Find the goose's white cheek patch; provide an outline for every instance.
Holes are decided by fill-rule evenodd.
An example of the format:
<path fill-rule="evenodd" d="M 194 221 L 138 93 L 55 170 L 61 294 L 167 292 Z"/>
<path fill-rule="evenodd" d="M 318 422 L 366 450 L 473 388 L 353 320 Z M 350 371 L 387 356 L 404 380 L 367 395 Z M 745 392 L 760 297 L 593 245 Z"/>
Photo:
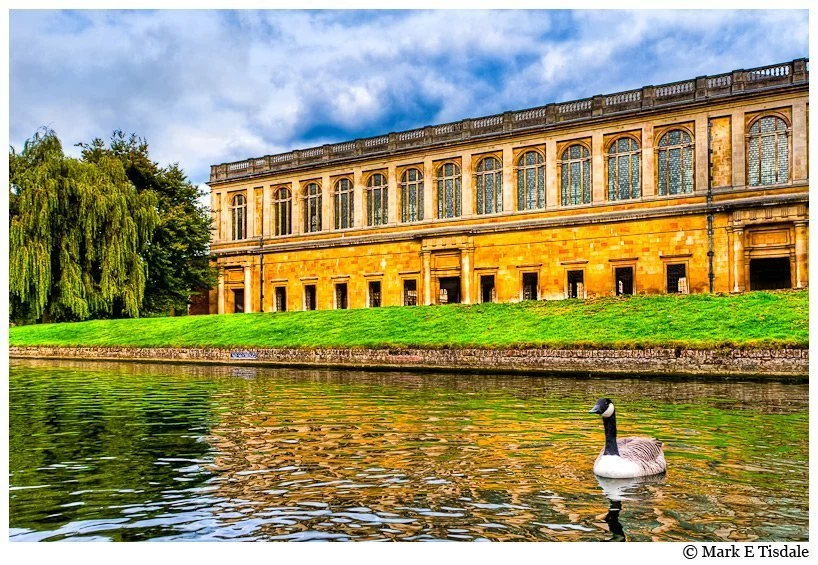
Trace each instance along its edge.
<path fill-rule="evenodd" d="M 614 404 L 610 403 L 608 408 L 602 413 L 602 418 L 607 418 L 611 416 L 614 412 Z"/>

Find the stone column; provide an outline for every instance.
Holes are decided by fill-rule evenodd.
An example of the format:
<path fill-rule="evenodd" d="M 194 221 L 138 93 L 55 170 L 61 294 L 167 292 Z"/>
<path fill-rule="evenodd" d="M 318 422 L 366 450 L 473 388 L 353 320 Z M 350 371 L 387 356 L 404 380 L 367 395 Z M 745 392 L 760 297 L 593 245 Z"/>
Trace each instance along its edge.
<path fill-rule="evenodd" d="M 737 109 L 731 113 L 732 143 L 732 183 L 733 187 L 742 187 L 746 185 L 746 173 L 745 150 L 746 141 L 745 136 L 744 111 Z"/>
<path fill-rule="evenodd" d="M 226 191 L 222 193 L 222 201 L 221 214 L 222 220 L 221 224 L 222 230 L 222 241 L 229 241 L 231 237 L 230 212 L 230 204 L 228 192 Z"/>
<path fill-rule="evenodd" d="M 796 288 L 804 288 L 808 286 L 808 220 L 798 220 L 794 222 L 795 234 L 795 249 L 796 271 Z"/>
<path fill-rule="evenodd" d="M 606 199 L 605 174 L 605 160 L 603 138 L 603 134 L 599 131 L 595 131 L 592 135 L 591 153 L 592 163 L 592 203 L 604 203 Z"/>
<path fill-rule="evenodd" d="M 262 189 L 262 217 L 261 235 L 265 238 L 269 238 L 271 235 L 271 227 L 273 223 L 272 210 L 272 192 L 273 188 L 269 186 L 264 186 Z"/>
<path fill-rule="evenodd" d="M 708 116 L 701 114 L 695 118 L 695 142 L 694 149 L 695 161 L 694 177 L 695 181 L 694 192 L 706 192 L 708 185 L 708 178 L 709 174 L 708 165 L 708 151 L 709 147 L 708 130 Z"/>
<path fill-rule="evenodd" d="M 221 193 L 217 192 L 211 191 L 210 198 L 210 206 L 212 225 L 211 237 L 214 243 L 217 243 L 221 241 L 221 227 L 222 223 L 221 218 Z"/>
<path fill-rule="evenodd" d="M 218 276 L 218 293 L 217 310 L 218 314 L 225 314 L 225 291 L 224 272 L 220 269 Z"/>
<path fill-rule="evenodd" d="M 435 197 L 434 164 L 430 156 L 424 159 L 423 172 L 424 194 L 424 220 L 427 221 L 437 218 L 437 211 L 435 207 Z"/>
<path fill-rule="evenodd" d="M 545 172 L 546 208 L 549 209 L 557 208 L 561 205 L 558 172 L 557 173 L 559 156 L 557 153 L 557 145 L 555 140 L 547 140 L 545 146 Z"/>
<path fill-rule="evenodd" d="M 304 230 L 304 210 L 303 191 L 301 183 L 297 179 L 293 179 L 290 185 L 292 200 L 292 234 L 301 234 Z"/>
<path fill-rule="evenodd" d="M 471 152 L 463 152 L 461 155 L 461 211 L 461 216 L 466 217 L 472 216 L 476 214 L 475 197 L 472 174 L 472 156 Z"/>
<path fill-rule="evenodd" d="M 394 225 L 398 224 L 400 220 L 398 202 L 400 191 L 398 185 L 398 181 L 396 173 L 396 164 L 389 164 L 387 167 L 387 198 L 388 220 L 388 225 Z"/>
<path fill-rule="evenodd" d="M 423 293 L 423 305 L 431 305 L 431 268 L 430 251 L 421 252 L 422 260 Z"/>
<path fill-rule="evenodd" d="M 252 299 L 252 267 L 248 265 L 244 267 L 244 313 L 251 313 L 253 300 Z"/>
<path fill-rule="evenodd" d="M 256 208 L 255 203 L 255 187 L 248 187 L 246 191 L 246 201 L 247 205 L 246 210 L 246 239 L 252 238 L 256 236 L 255 215 Z"/>
<path fill-rule="evenodd" d="M 461 249 L 461 286 L 463 290 L 463 296 L 462 303 L 466 304 L 470 304 L 473 302 L 472 298 L 473 258 L 473 248 Z"/>
<path fill-rule="evenodd" d="M 741 292 L 745 290 L 744 277 L 745 265 L 744 256 L 743 227 L 735 227 L 733 230 L 733 271 L 734 283 L 733 292 Z"/>
<path fill-rule="evenodd" d="M 331 180 L 329 174 L 323 174 L 321 180 L 322 202 L 322 218 L 321 223 L 322 231 L 329 231 L 333 230 L 335 225 L 334 208 L 334 200 L 333 196 L 334 188 L 331 184 Z"/>
<path fill-rule="evenodd" d="M 804 180 L 808 180 L 808 147 L 807 149 L 808 137 L 806 99 L 802 98 L 793 102 L 792 113 L 792 179 L 796 181 Z"/>
<path fill-rule="evenodd" d="M 363 184 L 363 176 L 361 167 L 353 167 L 353 226 L 357 228 L 362 227 L 367 225 L 367 213 L 365 195 L 366 188 Z"/>
<path fill-rule="evenodd" d="M 654 128 L 652 123 L 648 123 L 643 126 L 642 131 L 641 167 L 642 195 L 646 198 L 653 198 L 656 194 L 656 185 L 654 164 L 655 162 L 654 139 Z"/>
<path fill-rule="evenodd" d="M 516 187 L 514 170 L 513 149 L 511 145 L 505 145 L 503 148 L 502 161 L 503 171 L 502 180 L 503 184 L 502 189 L 502 208 L 504 212 L 512 212 L 516 210 L 515 201 Z"/>

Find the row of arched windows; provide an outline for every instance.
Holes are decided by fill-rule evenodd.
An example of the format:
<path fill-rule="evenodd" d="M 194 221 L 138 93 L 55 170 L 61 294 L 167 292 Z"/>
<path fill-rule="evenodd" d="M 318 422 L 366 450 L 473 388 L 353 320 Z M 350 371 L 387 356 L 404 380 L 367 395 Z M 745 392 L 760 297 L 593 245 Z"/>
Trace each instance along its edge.
<path fill-rule="evenodd" d="M 789 125 L 779 116 L 764 116 L 752 122 L 747 135 L 747 181 L 749 186 L 780 184 L 789 181 Z M 694 144 L 690 132 L 680 128 L 669 130 L 662 135 L 656 146 L 657 192 L 659 196 L 691 194 L 694 187 Z M 607 201 L 621 201 L 641 198 L 641 148 L 636 138 L 623 136 L 611 141 L 607 151 Z M 591 152 L 586 144 L 574 143 L 563 149 L 559 159 L 560 205 L 565 206 L 591 204 L 592 197 Z M 541 151 L 529 150 L 518 156 L 515 167 L 517 207 L 519 211 L 545 209 L 545 160 Z M 495 214 L 503 211 L 502 185 L 503 167 L 498 157 L 488 156 L 478 162 L 473 174 L 477 214 Z M 438 218 L 454 218 L 462 215 L 462 186 L 461 167 L 455 162 L 445 162 L 437 168 L 434 183 Z M 424 179 L 421 169 L 413 167 L 403 171 L 398 184 L 400 199 L 399 217 L 402 224 L 424 220 Z M 370 176 L 365 186 L 366 226 L 386 225 L 388 221 L 388 189 L 386 176 L 380 172 Z M 334 229 L 353 228 L 355 211 L 352 180 L 344 176 L 335 182 L 333 193 Z M 322 231 L 322 191 L 318 182 L 310 182 L 302 189 L 304 233 Z M 289 188 L 281 187 L 273 193 L 274 235 L 292 234 L 292 196 Z M 237 193 L 231 201 L 232 240 L 246 239 L 246 197 Z"/>

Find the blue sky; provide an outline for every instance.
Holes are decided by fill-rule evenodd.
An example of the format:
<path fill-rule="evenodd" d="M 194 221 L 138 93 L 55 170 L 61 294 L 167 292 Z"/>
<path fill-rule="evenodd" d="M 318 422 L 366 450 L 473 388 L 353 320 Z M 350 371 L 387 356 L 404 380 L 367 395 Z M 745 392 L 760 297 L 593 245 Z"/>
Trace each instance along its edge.
<path fill-rule="evenodd" d="M 206 182 L 213 164 L 555 102 L 789 60 L 808 55 L 808 12 L 804 10 L 760 11 L 261 11 L 11 11 L 10 15 L 10 144 L 17 148 L 43 124 L 55 130 L 69 153 L 78 154 L 73 144 L 108 137 L 115 128 L 147 137 L 153 159 L 163 164 L 178 162 L 195 184 Z"/>

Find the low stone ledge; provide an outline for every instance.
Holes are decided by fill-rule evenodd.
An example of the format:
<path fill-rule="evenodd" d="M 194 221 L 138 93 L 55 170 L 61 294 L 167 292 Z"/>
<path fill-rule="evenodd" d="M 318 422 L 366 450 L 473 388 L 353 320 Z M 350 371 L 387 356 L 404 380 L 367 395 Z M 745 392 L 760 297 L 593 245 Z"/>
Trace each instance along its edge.
<path fill-rule="evenodd" d="M 387 369 L 409 369 L 475 372 L 555 373 L 641 375 L 675 375 L 777 377 L 808 377 L 809 362 L 808 349 L 731 349 L 693 350 L 674 348 L 626 349 L 549 349 L 545 348 L 503 349 L 460 348 L 454 349 L 418 349 L 317 348 L 313 349 L 287 348 L 179 348 L 9 346 L 10 357 L 171 362 L 195 362 L 243 365 L 265 365 Z"/>

